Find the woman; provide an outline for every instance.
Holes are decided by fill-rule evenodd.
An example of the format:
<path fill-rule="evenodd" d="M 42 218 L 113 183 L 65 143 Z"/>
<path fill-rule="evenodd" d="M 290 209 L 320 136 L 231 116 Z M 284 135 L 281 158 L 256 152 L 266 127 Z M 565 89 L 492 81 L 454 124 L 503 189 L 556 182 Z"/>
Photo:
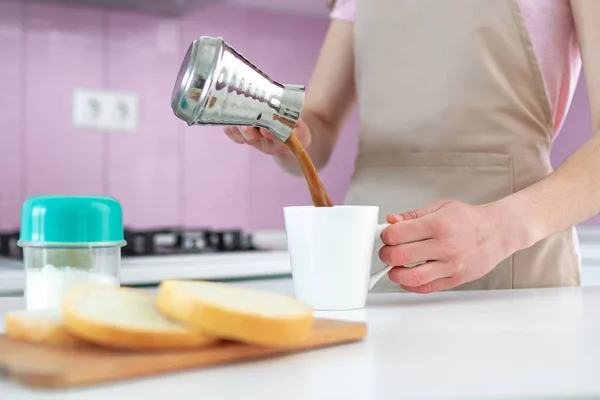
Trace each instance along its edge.
<path fill-rule="evenodd" d="M 360 146 L 346 203 L 378 205 L 386 214 L 391 226 L 381 235 L 384 243 L 374 270 L 385 264 L 396 266 L 375 290 L 425 293 L 450 289 L 494 289 L 580 285 L 580 266 L 574 225 L 600 212 L 600 186 L 595 182 L 600 170 L 600 30 L 596 21 L 600 15 L 600 1 L 583 0 L 368 0 L 340 0 L 332 12 L 333 19 L 307 91 L 305 107 L 296 132 L 319 169 L 326 165 L 338 139 L 340 130 L 352 108 L 358 103 L 360 123 Z M 593 119 L 594 136 L 553 172 L 549 155 L 553 137 L 557 134 L 567 112 L 583 60 Z M 226 134 L 237 143 L 247 143 L 272 156 L 289 172 L 299 174 L 297 162 L 282 143 L 278 143 L 268 132 L 227 126 Z M 427 261 L 411 269 L 402 266 Z"/>

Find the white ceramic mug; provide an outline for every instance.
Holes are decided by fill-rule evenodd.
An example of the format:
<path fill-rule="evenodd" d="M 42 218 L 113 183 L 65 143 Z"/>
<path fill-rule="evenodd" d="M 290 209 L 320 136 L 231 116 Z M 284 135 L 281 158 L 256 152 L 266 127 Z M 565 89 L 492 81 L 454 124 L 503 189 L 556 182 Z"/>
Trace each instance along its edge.
<path fill-rule="evenodd" d="M 375 242 L 380 238 L 381 232 L 390 224 L 378 224 L 379 206 L 342 206 L 328 207 L 298 206 L 284 207 L 284 213 L 287 238 L 296 297 L 310 305 L 316 310 L 343 310 L 358 309 L 365 306 L 368 292 L 392 267 L 385 267 L 371 276 L 370 273 Z"/>

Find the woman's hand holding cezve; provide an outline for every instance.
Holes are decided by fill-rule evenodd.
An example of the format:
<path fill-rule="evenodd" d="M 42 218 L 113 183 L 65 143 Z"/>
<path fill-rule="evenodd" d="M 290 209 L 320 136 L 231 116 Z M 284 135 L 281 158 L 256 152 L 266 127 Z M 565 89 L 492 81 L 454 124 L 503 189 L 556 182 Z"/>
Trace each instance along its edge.
<path fill-rule="evenodd" d="M 225 134 L 234 142 L 240 144 L 247 144 L 252 146 L 265 154 L 277 156 L 286 156 L 291 154 L 289 148 L 280 140 L 275 137 L 272 133 L 265 129 L 247 126 L 228 126 L 224 127 Z M 294 132 L 303 146 L 307 148 L 311 142 L 312 137 L 311 133 L 303 119 L 301 117 L 297 123 Z"/>

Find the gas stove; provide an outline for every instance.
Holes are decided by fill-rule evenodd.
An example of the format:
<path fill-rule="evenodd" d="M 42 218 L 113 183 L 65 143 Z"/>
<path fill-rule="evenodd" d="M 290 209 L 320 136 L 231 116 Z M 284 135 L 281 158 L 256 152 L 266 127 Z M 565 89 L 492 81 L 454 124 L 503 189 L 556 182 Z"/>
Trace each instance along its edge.
<path fill-rule="evenodd" d="M 245 233 L 241 229 L 223 230 L 201 229 L 169 229 L 143 230 L 137 230 L 125 229 L 125 238 L 127 244 L 122 251 L 123 256 L 163 255 L 209 253 L 213 253 L 257 251 L 261 250 L 252 243 L 252 235 Z"/>
<path fill-rule="evenodd" d="M 244 232 L 240 229 L 222 230 L 215 230 L 207 228 L 168 228 L 145 230 L 126 228 L 123 233 L 127 244 L 122 249 L 122 258 L 130 257 L 187 254 L 226 253 L 256 251 L 267 250 L 256 247 L 252 241 L 252 235 Z M 0 256 L 12 259 L 22 260 L 22 249 L 16 245 L 19 238 L 19 230 L 10 232 L 0 232 Z"/>
<path fill-rule="evenodd" d="M 21 260 L 22 258 L 22 252 L 21 248 L 17 246 L 17 242 L 19 239 L 19 231 L 9 231 L 5 232 L 0 232 L 0 257 L 4 257 Z"/>

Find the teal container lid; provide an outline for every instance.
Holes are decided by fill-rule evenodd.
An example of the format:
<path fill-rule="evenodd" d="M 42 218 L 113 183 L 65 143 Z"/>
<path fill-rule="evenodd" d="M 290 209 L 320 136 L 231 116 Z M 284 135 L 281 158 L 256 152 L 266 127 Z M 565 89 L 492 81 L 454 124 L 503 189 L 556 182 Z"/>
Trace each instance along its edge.
<path fill-rule="evenodd" d="M 125 246 L 122 217 L 122 209 L 120 203 L 111 197 L 75 196 L 35 196 L 27 199 L 22 206 L 21 217 L 21 224 L 19 246 L 58 246 L 66 244 L 73 246 Z"/>

